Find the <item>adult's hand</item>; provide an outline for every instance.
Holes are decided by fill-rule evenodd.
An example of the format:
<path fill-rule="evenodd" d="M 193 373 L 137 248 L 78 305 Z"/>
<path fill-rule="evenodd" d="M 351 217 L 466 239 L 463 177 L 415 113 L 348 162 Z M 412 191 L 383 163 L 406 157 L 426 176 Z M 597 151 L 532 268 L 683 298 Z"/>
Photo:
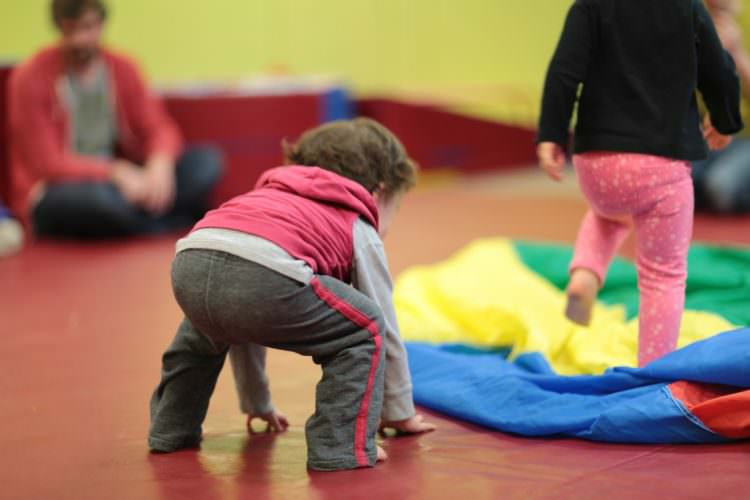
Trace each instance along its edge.
<path fill-rule="evenodd" d="M 145 169 L 145 175 L 147 187 L 143 203 L 144 208 L 155 215 L 160 215 L 171 209 L 174 203 L 176 192 L 174 169 L 174 163 L 167 157 L 156 155 L 147 162 Z"/>
<path fill-rule="evenodd" d="M 125 160 L 117 160 L 114 164 L 111 173 L 111 180 L 121 193 L 126 200 L 133 204 L 141 205 L 145 197 L 147 183 L 143 172 L 141 168 Z"/>

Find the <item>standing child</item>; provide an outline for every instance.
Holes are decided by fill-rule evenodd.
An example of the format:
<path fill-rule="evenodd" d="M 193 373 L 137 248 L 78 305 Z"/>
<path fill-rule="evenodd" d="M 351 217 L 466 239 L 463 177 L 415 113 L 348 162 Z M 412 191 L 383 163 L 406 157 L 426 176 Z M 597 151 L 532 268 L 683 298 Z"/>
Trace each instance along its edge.
<path fill-rule="evenodd" d="M 324 369 L 317 387 L 315 414 L 307 420 L 308 467 L 319 470 L 336 470 L 370 466 L 387 456 L 374 440 L 379 424 L 414 434 L 434 429 L 415 413 L 405 349 L 400 339 L 391 296 L 392 287 L 382 241 L 405 192 L 414 185 L 416 170 L 399 141 L 386 129 L 370 119 L 334 122 L 305 133 L 295 147 L 286 148 L 287 161 L 295 165 L 272 169 L 262 176 L 254 190 L 235 198 L 207 214 L 186 238 L 179 241 L 172 271 L 173 293 L 186 316 L 163 357 L 162 379 L 152 398 L 149 445 L 153 451 L 168 452 L 197 445 L 201 438 L 201 428 L 213 390 L 230 344 L 243 409 L 249 416 L 264 419 L 273 430 L 285 430 L 288 422 L 272 405 L 264 368 L 265 346 L 293 351 L 311 358 Z"/>
<path fill-rule="evenodd" d="M 589 324 L 591 309 L 615 252 L 633 227 L 637 237 L 637 264 L 640 295 L 639 347 L 638 359 L 640 367 L 676 348 L 684 302 L 688 250 L 692 232 L 693 198 L 689 162 L 707 156 L 706 139 L 712 148 L 723 147 L 743 127 L 739 108 L 739 83 L 731 57 L 724 51 L 707 11 L 700 0 L 577 0 L 569 11 L 561 39 L 548 69 L 540 122 L 538 157 L 542 168 L 554 179 L 560 181 L 565 162 L 564 149 L 568 142 L 568 129 L 574 105 L 578 101 L 573 160 L 582 191 L 591 205 L 578 233 L 568 289 L 567 316 L 576 323 Z M 696 89 L 701 93 L 711 118 L 702 134 L 695 95 Z"/>

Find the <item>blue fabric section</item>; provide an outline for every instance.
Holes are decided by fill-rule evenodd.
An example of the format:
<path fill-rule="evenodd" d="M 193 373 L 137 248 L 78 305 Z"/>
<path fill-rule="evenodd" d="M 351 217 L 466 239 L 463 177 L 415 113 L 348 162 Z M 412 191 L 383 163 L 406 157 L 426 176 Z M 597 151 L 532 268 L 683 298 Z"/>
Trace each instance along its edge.
<path fill-rule="evenodd" d="M 349 93 L 343 88 L 334 88 L 322 95 L 321 107 L 321 121 L 326 122 L 346 119 L 350 119 L 354 117 L 354 108 Z"/>
<path fill-rule="evenodd" d="M 674 399 L 666 385 L 681 380 L 722 384 L 750 389 L 750 328 L 722 334 L 681 349 L 643 368 L 614 368 L 602 375 L 565 377 L 554 374 L 542 356 L 534 353 L 522 355 L 512 363 L 507 361 L 504 354 L 454 346 L 435 346 L 411 343 L 407 345 L 413 380 L 415 402 L 457 418 L 502 431 L 528 436 L 569 436 L 598 441 L 633 443 L 717 443 L 727 440 L 705 428 L 680 402 Z"/>

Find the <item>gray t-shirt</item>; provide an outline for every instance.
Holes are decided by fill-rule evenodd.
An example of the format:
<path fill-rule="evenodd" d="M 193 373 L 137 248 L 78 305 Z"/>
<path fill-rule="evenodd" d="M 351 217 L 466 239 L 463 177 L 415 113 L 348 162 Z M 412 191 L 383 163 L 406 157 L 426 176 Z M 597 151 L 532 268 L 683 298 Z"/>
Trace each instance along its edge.
<path fill-rule="evenodd" d="M 109 77 L 105 65 L 100 63 L 93 70 L 93 74 L 85 80 L 69 74 L 64 78 L 65 84 L 66 97 L 71 114 L 71 149 L 80 155 L 108 159 L 113 159 L 116 139 L 116 121 L 113 100 L 110 92 L 111 88 Z"/>
<path fill-rule="evenodd" d="M 385 335 L 386 357 L 384 402 L 382 418 L 389 421 L 403 420 L 412 417 L 415 413 L 412 395 L 412 387 L 406 350 L 401 339 L 395 311 L 392 300 L 393 286 L 382 241 L 376 229 L 360 218 L 355 223 L 353 229 L 354 256 L 352 274 L 352 286 L 375 302 L 383 311 L 386 329 Z M 223 251 L 260 264 L 281 274 L 305 284 L 312 280 L 314 273 L 306 263 L 289 255 L 285 250 L 271 242 L 260 237 L 241 232 L 223 229 L 205 228 L 194 232 L 177 242 L 177 252 L 189 249 L 209 249 Z M 231 346 L 230 355 L 242 412 L 248 413 L 265 413 L 273 409 L 265 369 L 265 347 L 253 344 Z"/>

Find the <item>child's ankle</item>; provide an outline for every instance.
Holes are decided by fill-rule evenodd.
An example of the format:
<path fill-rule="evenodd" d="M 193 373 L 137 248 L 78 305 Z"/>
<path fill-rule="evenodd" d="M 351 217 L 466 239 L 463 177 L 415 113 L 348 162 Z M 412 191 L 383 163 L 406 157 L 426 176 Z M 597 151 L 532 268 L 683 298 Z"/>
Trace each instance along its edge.
<path fill-rule="evenodd" d="M 590 324 L 592 311 L 600 285 L 598 276 L 591 270 L 584 268 L 577 268 L 571 274 L 570 280 L 567 289 L 567 303 L 565 313 L 566 317 L 571 321 L 582 326 L 587 326 Z"/>
<path fill-rule="evenodd" d="M 585 268 L 575 268 L 571 274 L 567 290 L 569 295 L 572 294 L 579 296 L 589 297 L 597 294 L 600 287 L 600 281 L 598 275 L 592 270 Z"/>

